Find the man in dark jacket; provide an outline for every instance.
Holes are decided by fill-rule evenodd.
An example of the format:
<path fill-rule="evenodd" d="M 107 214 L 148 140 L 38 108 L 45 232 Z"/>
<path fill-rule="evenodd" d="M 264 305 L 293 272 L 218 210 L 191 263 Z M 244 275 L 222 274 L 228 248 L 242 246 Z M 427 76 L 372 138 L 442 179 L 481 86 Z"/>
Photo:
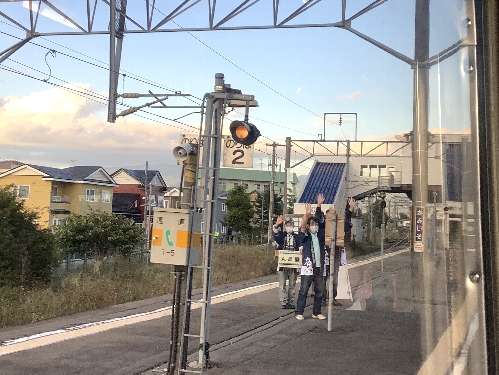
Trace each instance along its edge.
<path fill-rule="evenodd" d="M 296 319 L 300 320 L 304 319 L 303 313 L 305 308 L 308 291 L 312 282 L 314 285 L 314 296 L 313 313 L 312 318 L 320 319 L 322 320 L 327 318 L 321 313 L 322 300 L 324 295 L 324 281 L 323 277 L 325 258 L 325 218 L 321 208 L 324 198 L 320 193 L 317 198 L 317 206 L 315 216 L 311 216 L 312 207 L 309 203 L 305 207 L 306 211 L 302 219 L 301 231 L 298 238 L 302 255 L 301 284 L 295 314 Z"/>
<path fill-rule="evenodd" d="M 293 219 L 289 217 L 284 220 L 282 215 L 277 218 L 277 220 L 273 227 L 274 239 L 278 245 L 278 250 L 298 251 L 298 234 L 294 232 L 294 223 Z M 298 269 L 285 267 L 278 267 L 279 293 L 279 301 L 280 299 L 282 309 L 295 309 L 294 299 L 295 297 L 295 287 Z M 284 231 L 279 231 L 278 226 L 284 222 Z"/>

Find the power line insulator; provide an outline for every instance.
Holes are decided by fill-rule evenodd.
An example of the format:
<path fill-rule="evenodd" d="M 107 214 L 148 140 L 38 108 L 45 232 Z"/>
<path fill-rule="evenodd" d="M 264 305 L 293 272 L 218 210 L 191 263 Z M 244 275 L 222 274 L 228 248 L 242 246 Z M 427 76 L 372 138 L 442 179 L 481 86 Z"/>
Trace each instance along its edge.
<path fill-rule="evenodd" d="M 121 113 L 117 115 L 118 117 L 121 116 L 125 116 L 136 112 L 140 108 L 135 107 L 131 107 L 127 109 L 122 111 Z"/>
<path fill-rule="evenodd" d="M 121 97 L 124 98 L 139 98 L 140 96 L 140 94 L 138 93 L 125 93 L 121 94 Z"/>

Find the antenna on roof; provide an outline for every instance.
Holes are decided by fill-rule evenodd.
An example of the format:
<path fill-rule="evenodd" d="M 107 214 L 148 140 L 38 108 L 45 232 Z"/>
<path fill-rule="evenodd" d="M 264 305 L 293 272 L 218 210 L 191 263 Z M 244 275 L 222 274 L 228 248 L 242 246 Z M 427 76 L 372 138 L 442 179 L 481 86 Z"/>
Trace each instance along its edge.
<path fill-rule="evenodd" d="M 73 168 L 75 166 L 75 162 L 77 161 L 75 158 L 74 160 L 70 160 L 72 164 Z"/>

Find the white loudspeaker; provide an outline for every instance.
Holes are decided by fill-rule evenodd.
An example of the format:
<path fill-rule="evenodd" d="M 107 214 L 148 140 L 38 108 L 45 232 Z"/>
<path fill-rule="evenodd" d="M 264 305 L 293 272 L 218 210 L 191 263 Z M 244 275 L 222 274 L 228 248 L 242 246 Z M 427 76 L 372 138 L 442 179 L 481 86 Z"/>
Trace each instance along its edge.
<path fill-rule="evenodd" d="M 186 143 L 185 143 L 178 146 L 173 149 L 173 154 L 175 158 L 179 161 L 183 161 L 187 159 L 188 154 L 191 152 L 192 148 L 190 144 Z"/>

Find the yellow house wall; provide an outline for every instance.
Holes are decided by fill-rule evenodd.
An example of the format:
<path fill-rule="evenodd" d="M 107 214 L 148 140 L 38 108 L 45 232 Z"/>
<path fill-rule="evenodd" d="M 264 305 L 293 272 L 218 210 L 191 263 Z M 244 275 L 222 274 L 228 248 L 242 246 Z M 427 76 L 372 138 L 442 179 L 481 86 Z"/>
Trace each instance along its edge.
<path fill-rule="evenodd" d="M 73 190 L 72 198 L 71 211 L 80 214 L 84 214 L 91 210 L 100 210 L 111 213 L 112 211 L 112 187 L 96 185 L 84 184 L 73 184 L 72 188 Z M 95 201 L 93 202 L 86 201 L 86 189 L 95 189 Z M 102 203 L 102 191 L 107 190 L 110 195 L 110 203 Z"/>
<path fill-rule="evenodd" d="M 72 207 L 71 207 L 73 199 L 71 195 L 73 183 L 68 183 L 56 181 L 52 181 L 52 186 L 57 188 L 57 196 L 63 197 L 64 202 L 69 196 L 71 203 L 64 203 L 52 202 L 51 205 L 51 209 L 62 209 L 72 211 Z M 50 220 L 49 222 L 51 227 L 53 224 L 53 220 L 57 218 L 57 219 L 64 220 L 70 215 L 68 214 L 56 214 L 50 213 Z"/>
<path fill-rule="evenodd" d="M 39 212 L 40 216 L 38 223 L 43 228 L 47 228 L 49 225 L 49 213 L 51 190 L 51 181 L 46 181 L 42 180 L 42 176 L 34 172 L 30 175 L 25 171 L 20 175 L 12 174 L 0 178 L 0 186 L 6 186 L 11 184 L 16 185 L 25 185 L 29 186 L 29 198 L 23 199 L 26 207 Z"/>

